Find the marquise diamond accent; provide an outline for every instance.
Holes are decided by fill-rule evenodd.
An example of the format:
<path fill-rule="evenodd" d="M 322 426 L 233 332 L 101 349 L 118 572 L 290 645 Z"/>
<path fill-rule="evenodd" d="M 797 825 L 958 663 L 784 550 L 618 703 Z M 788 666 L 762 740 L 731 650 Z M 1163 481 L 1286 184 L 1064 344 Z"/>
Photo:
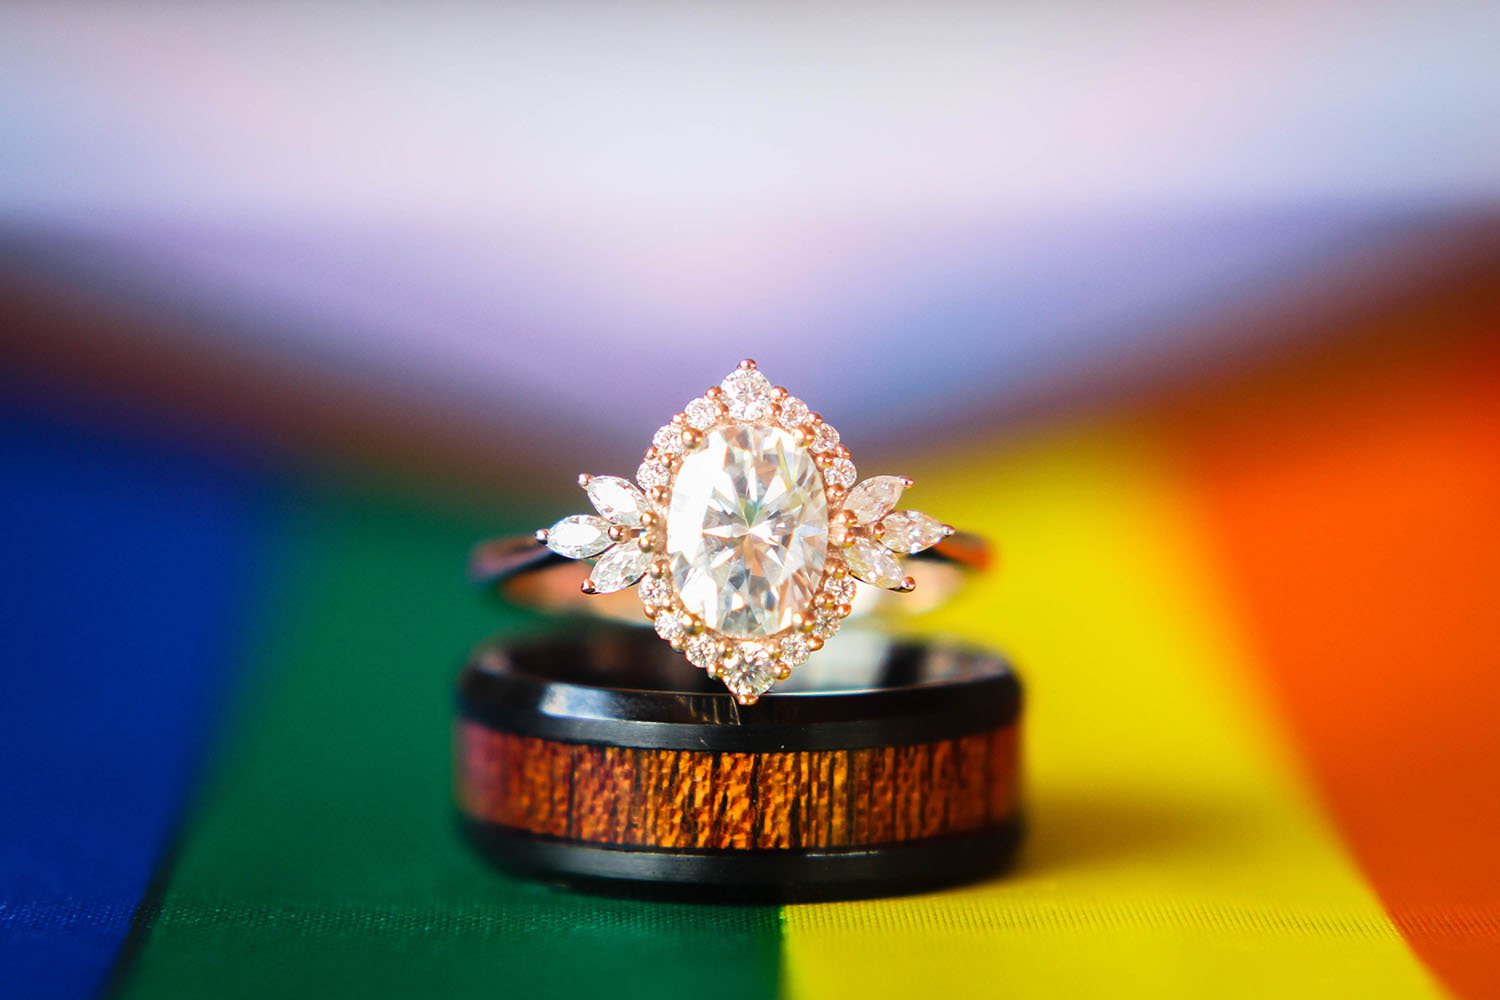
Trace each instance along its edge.
<path fill-rule="evenodd" d="M 860 580 L 886 589 L 898 589 L 903 585 L 904 573 L 901 564 L 890 550 L 867 538 L 857 538 L 848 549 L 846 554 L 851 571 Z"/>
<path fill-rule="evenodd" d="M 881 540 L 885 546 L 895 552 L 906 554 L 915 554 L 936 544 L 952 532 L 951 528 L 927 514 L 910 510 L 900 510 L 889 514 L 880 522 L 882 531 Z"/>
<path fill-rule="evenodd" d="M 634 542 L 627 541 L 616 545 L 604 553 L 596 563 L 589 577 L 596 593 L 609 593 L 623 589 L 637 582 L 645 573 L 651 563 L 652 553 L 641 550 Z"/>
<path fill-rule="evenodd" d="M 585 486 L 587 494 L 598 512 L 610 521 L 624 526 L 641 526 L 642 516 L 650 510 L 649 503 L 641 490 L 627 480 L 611 476 L 595 476 L 589 478 Z"/>
<path fill-rule="evenodd" d="M 602 518 L 591 515 L 575 515 L 561 519 L 547 531 L 546 546 L 559 555 L 573 559 L 589 558 L 600 554 L 613 543 L 608 534 L 610 524 Z"/>
<path fill-rule="evenodd" d="M 858 524 L 871 524 L 877 522 L 894 508 L 906 486 L 905 480 L 896 476 L 876 476 L 862 482 L 852 489 L 845 502 L 845 509 L 853 513 Z"/>

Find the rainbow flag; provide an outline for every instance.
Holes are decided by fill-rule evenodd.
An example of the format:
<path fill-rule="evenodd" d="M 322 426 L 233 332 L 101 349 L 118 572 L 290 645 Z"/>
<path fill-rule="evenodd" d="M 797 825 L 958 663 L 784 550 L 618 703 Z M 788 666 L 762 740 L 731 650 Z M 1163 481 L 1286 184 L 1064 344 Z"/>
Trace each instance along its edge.
<path fill-rule="evenodd" d="M 1014 872 L 980 885 L 915 897 L 780 907 L 695 906 L 579 895 L 498 875 L 455 835 L 449 787 L 450 683 L 467 645 L 512 621 L 465 590 L 460 571 L 472 540 L 547 519 L 541 499 L 502 489 L 457 499 L 422 479 L 287 462 L 252 435 L 200 431 L 21 372 L 8 375 L 3 438 L 7 657 L 0 684 L 0 996 L 249 997 L 343 996 L 730 997 L 1400 997 L 1500 995 L 1500 301 L 1500 271 L 1491 257 L 1373 315 L 1346 315 L 1333 335 L 1126 403 L 973 443 L 916 470 L 926 507 L 999 540 L 1002 572 L 915 626 L 997 645 L 1015 658 L 1027 681 L 1028 844 Z"/>

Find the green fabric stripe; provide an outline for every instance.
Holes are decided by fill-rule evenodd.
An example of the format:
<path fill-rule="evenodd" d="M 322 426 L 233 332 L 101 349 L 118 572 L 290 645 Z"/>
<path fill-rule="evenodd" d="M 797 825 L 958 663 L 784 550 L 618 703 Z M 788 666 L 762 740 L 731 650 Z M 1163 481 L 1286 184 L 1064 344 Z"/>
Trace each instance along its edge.
<path fill-rule="evenodd" d="M 469 542 L 504 525 L 438 512 L 432 507 L 369 491 L 322 489 L 300 499 L 288 526 L 282 605 L 245 704 L 239 734 L 185 834 L 154 925 L 122 991 L 131 998 L 182 997 L 416 996 L 729 998 L 775 996 L 780 956 L 777 909 L 661 904 L 587 897 L 503 877 L 470 854 L 455 832 L 450 799 L 449 747 L 451 682 L 465 648 L 498 626 L 496 612 L 464 589 L 460 572 Z M 510 528 L 526 526 L 512 512 Z"/>

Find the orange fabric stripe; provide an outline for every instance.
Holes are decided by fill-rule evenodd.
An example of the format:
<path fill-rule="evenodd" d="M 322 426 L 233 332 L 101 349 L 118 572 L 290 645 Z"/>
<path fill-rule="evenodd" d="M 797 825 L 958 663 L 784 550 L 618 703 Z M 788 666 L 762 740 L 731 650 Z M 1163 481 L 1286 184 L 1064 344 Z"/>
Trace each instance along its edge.
<path fill-rule="evenodd" d="M 1374 339 L 1281 377 L 1218 387 L 1213 401 L 1178 401 L 1166 414 L 1167 433 L 1177 442 L 1221 549 L 1223 567 L 1272 690 L 1342 831 L 1393 920 L 1419 955 L 1450 988 L 1466 996 L 1500 996 L 1500 439 L 1500 278 L 1493 275 L 1388 321 Z"/>

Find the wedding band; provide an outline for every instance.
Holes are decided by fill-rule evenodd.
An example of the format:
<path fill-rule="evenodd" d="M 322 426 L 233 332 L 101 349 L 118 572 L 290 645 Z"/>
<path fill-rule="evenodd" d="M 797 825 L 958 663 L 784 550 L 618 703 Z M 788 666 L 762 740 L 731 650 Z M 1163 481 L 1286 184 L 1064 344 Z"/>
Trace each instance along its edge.
<path fill-rule="evenodd" d="M 860 481 L 849 452 L 833 426 L 745 360 L 719 384 L 693 400 L 656 432 L 633 481 L 613 476 L 579 476 L 596 513 L 567 516 L 530 538 L 493 540 L 477 546 L 469 564 L 472 578 L 512 600 L 561 611 L 585 606 L 603 617 L 649 620 L 658 635 L 748 706 L 800 667 L 857 611 L 876 610 L 888 594 L 946 596 L 964 572 L 985 568 L 989 558 L 984 543 L 922 512 L 897 506 L 911 479 L 887 474 Z"/>
<path fill-rule="evenodd" d="M 1009 865 L 1021 837 L 1020 685 L 1004 660 L 980 650 L 852 635 L 798 672 L 783 693 L 746 712 L 703 675 L 680 670 L 678 657 L 644 630 L 603 623 L 582 630 L 565 626 L 548 635 L 489 641 L 476 650 L 459 680 L 454 787 L 462 825 L 471 842 L 506 870 L 579 888 L 750 902 L 849 898 L 935 888 L 987 876 Z"/>

